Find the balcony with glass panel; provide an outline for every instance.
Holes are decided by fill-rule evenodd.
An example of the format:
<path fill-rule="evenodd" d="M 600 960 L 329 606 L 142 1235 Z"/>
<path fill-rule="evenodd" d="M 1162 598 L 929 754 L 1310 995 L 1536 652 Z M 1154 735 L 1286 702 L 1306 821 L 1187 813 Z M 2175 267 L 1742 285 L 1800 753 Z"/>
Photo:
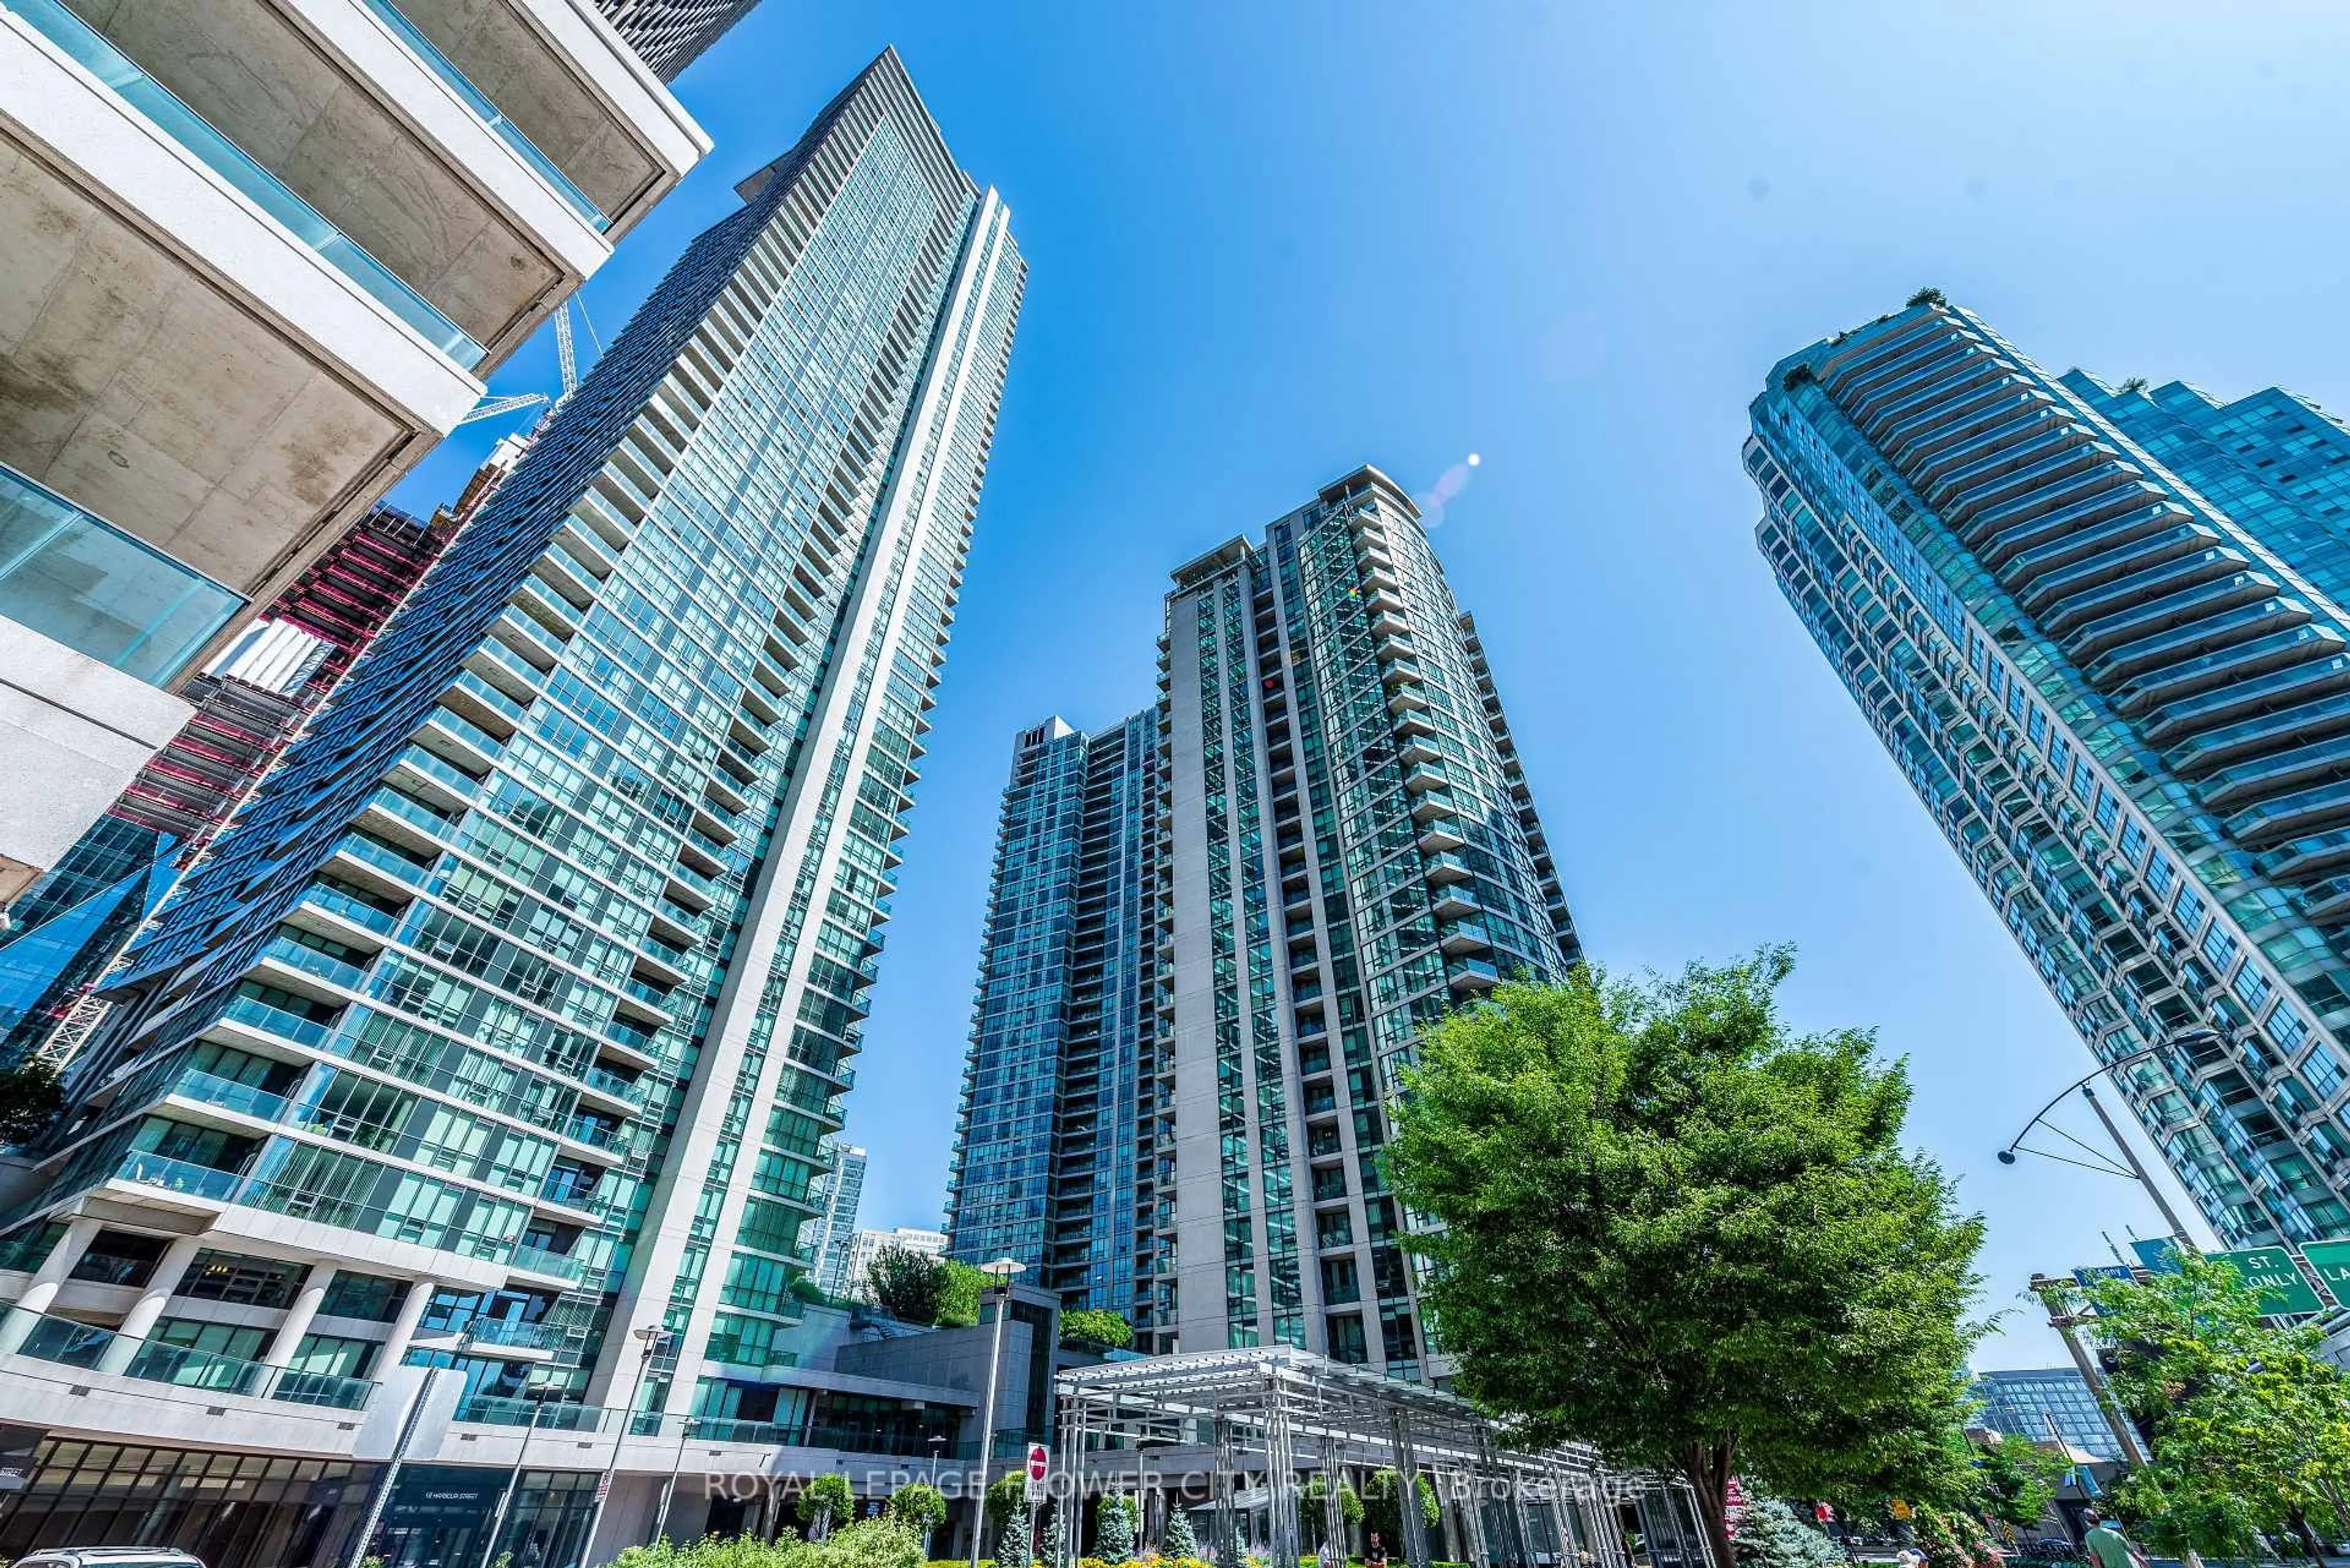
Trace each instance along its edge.
<path fill-rule="evenodd" d="M 0 615 L 85 657 L 152 685 L 167 686 L 183 672 L 192 659 L 245 605 L 241 596 L 15 470 L 0 462 Z"/>

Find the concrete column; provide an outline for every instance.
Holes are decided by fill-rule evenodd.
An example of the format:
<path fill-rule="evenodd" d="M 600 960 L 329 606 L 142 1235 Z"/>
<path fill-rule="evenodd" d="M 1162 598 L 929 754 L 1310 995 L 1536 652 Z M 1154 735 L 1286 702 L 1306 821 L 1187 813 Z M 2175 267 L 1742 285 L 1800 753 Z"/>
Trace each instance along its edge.
<path fill-rule="evenodd" d="M 289 1364 L 322 1305 L 328 1288 L 338 1270 L 332 1262 L 318 1262 L 310 1268 L 293 1303 L 261 1359 L 269 1366 L 283 1367 Z"/>
<path fill-rule="evenodd" d="M 102 1351 L 97 1371 L 118 1375 L 126 1371 L 162 1315 L 170 1299 L 203 1242 L 200 1235 L 174 1237 L 159 1259 L 141 1294 L 115 1330 L 116 1336 Z"/>
<path fill-rule="evenodd" d="M 412 1281 L 391 1327 L 391 1331 L 376 1363 L 374 1376 L 380 1379 L 390 1368 L 400 1365 L 435 1290 L 435 1282 L 428 1278 Z"/>
<path fill-rule="evenodd" d="M 73 1269 L 78 1264 L 101 1228 L 97 1219 L 84 1215 L 72 1220 L 0 1326 L 0 1355 L 13 1354 L 20 1349 Z"/>

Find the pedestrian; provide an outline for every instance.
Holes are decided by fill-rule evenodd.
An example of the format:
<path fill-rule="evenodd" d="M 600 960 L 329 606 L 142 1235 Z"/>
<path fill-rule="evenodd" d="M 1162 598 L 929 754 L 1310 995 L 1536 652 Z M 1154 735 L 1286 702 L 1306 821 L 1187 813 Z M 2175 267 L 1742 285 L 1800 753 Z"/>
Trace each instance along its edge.
<path fill-rule="evenodd" d="M 1387 1568 L 1388 1558 L 1379 1534 L 1375 1532 L 1369 1534 L 1365 1558 L 1366 1568 Z"/>
<path fill-rule="evenodd" d="M 2085 1511 L 2083 1517 L 2088 1527 L 2083 1542 L 2095 1568 L 2150 1568 L 2147 1555 L 2130 1542 L 2096 1509 Z"/>

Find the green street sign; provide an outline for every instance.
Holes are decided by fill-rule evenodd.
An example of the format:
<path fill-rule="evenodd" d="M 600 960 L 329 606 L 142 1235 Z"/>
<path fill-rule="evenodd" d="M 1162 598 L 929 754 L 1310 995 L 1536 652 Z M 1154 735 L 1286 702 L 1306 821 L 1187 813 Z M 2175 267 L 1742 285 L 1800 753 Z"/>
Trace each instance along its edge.
<path fill-rule="evenodd" d="M 2210 1252 L 2207 1256 L 2210 1261 L 2232 1264 L 2248 1283 L 2262 1291 L 2263 1315 L 2314 1314 L 2324 1310 L 2324 1303 L 2295 1265 L 2290 1251 L 2281 1245 Z"/>
<path fill-rule="evenodd" d="M 2334 1295 L 2338 1303 L 2350 1303 L 2350 1241 L 2335 1240 L 2304 1244 L 2301 1250 L 2303 1257 L 2318 1279 Z"/>

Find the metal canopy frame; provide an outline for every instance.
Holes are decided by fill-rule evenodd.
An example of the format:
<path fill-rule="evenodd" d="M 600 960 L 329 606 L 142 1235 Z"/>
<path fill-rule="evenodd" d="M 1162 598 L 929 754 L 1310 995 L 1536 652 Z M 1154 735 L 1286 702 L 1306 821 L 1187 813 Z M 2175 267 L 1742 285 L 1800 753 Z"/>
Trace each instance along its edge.
<path fill-rule="evenodd" d="M 1481 1568 L 1501 1563 L 1533 1563 L 1539 1549 L 1571 1565 L 1587 1552 L 1596 1568 L 1631 1568 L 1616 1506 L 1665 1485 L 1653 1474 L 1609 1472 L 1588 1444 L 1528 1451 L 1505 1446 L 1502 1430 L 1464 1399 L 1424 1384 L 1400 1381 L 1284 1345 L 1128 1359 L 1065 1370 L 1056 1376 L 1060 1431 L 1058 1493 L 1066 1499 L 1135 1484 L 1148 1505 L 1163 1505 L 1149 1459 L 1191 1459 L 1190 1470 L 1207 1472 L 1214 1514 L 1212 1556 L 1226 1568 L 1238 1568 L 1236 1513 L 1243 1472 L 1262 1469 L 1263 1502 L 1270 1511 L 1269 1562 L 1294 1564 L 1302 1552 L 1300 1472 L 1319 1471 L 1325 1479 L 1325 1539 L 1339 1539 L 1340 1479 L 1347 1468 L 1393 1468 L 1401 1478 L 1425 1476 L 1461 1526 L 1461 1542 Z M 1430 1568 L 1431 1552 L 1419 1507 L 1402 1506 L 1403 1552 L 1411 1568 Z M 1060 1568 L 1075 1568 L 1079 1531 L 1064 1531 Z M 1528 1503 L 1549 1515 L 1548 1541 L 1537 1544 Z M 1407 1478 L 1404 1501 L 1417 1490 Z"/>

